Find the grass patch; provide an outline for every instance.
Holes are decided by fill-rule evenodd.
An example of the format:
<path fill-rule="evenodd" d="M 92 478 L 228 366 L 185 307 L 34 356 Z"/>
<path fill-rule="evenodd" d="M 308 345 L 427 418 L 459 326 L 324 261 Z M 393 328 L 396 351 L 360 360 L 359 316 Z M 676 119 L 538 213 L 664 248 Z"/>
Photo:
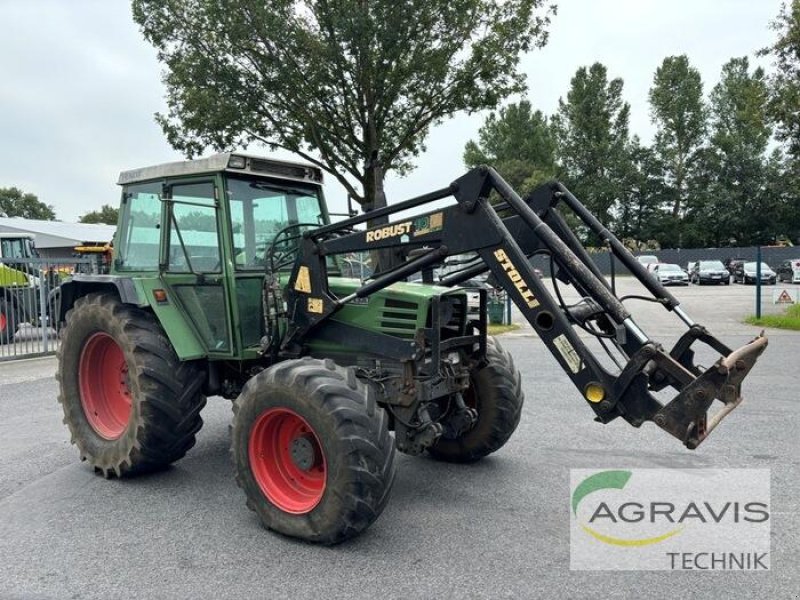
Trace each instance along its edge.
<path fill-rule="evenodd" d="M 800 331 L 800 304 L 790 305 L 785 314 L 775 315 L 762 315 L 762 318 L 758 319 L 754 316 L 748 317 L 745 321 L 750 324 L 754 325 L 784 329 L 796 330 Z"/>
<path fill-rule="evenodd" d="M 498 335 L 514 331 L 520 329 L 520 325 L 516 324 L 503 325 L 497 324 L 488 324 L 488 335 Z"/>

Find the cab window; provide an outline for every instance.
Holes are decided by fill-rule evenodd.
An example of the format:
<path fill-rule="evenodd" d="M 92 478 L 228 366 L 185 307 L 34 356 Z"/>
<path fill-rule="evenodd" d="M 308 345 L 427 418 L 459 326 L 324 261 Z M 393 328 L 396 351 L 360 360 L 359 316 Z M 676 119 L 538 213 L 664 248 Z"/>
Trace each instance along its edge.
<path fill-rule="evenodd" d="M 217 210 L 213 182 L 201 182 L 203 183 L 177 184 L 170 187 L 172 203 L 169 227 L 168 271 L 175 273 L 217 273 L 221 271 L 220 246 L 218 233 Z"/>
<path fill-rule="evenodd" d="M 297 187 L 243 179 L 229 178 L 227 188 L 229 200 L 234 249 L 234 259 L 237 270 L 263 270 L 267 260 L 266 255 L 270 246 L 277 235 L 288 226 L 296 224 L 297 228 L 288 232 L 289 240 L 280 247 L 281 255 L 285 257 L 292 255 L 291 249 L 297 246 L 296 236 L 304 230 L 316 227 L 324 223 L 324 217 L 317 191 L 314 187 L 297 186 Z"/>
<path fill-rule="evenodd" d="M 118 243 L 116 266 L 118 270 L 133 271 L 158 271 L 162 201 L 161 203 L 161 184 L 156 182 L 127 186 L 123 193 L 123 215 Z"/>

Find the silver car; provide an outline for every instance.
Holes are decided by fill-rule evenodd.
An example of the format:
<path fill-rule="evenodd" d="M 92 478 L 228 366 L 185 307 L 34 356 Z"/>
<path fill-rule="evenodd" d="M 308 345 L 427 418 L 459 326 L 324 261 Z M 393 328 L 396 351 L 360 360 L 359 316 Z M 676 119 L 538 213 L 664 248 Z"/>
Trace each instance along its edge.
<path fill-rule="evenodd" d="M 689 276 L 687 272 L 682 269 L 679 265 L 668 263 L 660 263 L 652 267 L 652 274 L 664 285 L 689 285 Z"/>

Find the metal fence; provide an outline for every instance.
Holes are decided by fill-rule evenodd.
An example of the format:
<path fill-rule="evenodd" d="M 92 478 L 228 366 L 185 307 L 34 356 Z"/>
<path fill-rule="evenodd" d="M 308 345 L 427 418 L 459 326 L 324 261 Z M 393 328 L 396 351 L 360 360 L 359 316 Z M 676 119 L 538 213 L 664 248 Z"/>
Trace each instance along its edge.
<path fill-rule="evenodd" d="M 58 346 L 60 298 L 59 286 L 77 271 L 94 272 L 97 262 L 90 258 L 52 259 L 28 259 L 0 258 L 0 361 L 41 356 L 54 353 Z"/>
<path fill-rule="evenodd" d="M 700 260 L 718 260 L 723 261 L 728 258 L 749 261 L 756 261 L 758 247 L 731 247 L 729 248 L 672 249 L 654 251 L 646 250 L 635 253 L 637 255 L 655 255 L 660 262 L 677 264 L 683 268 L 687 268 L 688 263 Z M 800 247 L 762 247 L 762 261 L 774 268 L 778 266 L 783 260 L 800 258 Z M 610 252 L 604 251 L 590 255 L 601 272 L 607 275 L 611 272 Z M 534 265 L 549 275 L 549 261 L 544 257 L 538 256 L 531 260 Z M 615 260 L 614 268 L 617 275 L 626 275 L 630 273 L 619 260 Z"/>

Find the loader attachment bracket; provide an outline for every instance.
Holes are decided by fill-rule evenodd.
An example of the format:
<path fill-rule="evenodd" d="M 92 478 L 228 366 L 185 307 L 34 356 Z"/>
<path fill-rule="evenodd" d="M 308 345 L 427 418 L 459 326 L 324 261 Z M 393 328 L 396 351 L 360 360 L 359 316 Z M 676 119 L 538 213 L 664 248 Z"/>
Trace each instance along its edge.
<path fill-rule="evenodd" d="M 742 402 L 741 384 L 767 345 L 767 338 L 761 335 L 749 343 L 721 358 L 710 368 L 688 385 L 670 402 L 659 410 L 653 417 L 654 423 L 680 440 L 690 449 L 695 449 L 725 417 Z M 715 413 L 709 417 L 708 411 L 715 399 L 721 402 L 723 406 Z"/>

